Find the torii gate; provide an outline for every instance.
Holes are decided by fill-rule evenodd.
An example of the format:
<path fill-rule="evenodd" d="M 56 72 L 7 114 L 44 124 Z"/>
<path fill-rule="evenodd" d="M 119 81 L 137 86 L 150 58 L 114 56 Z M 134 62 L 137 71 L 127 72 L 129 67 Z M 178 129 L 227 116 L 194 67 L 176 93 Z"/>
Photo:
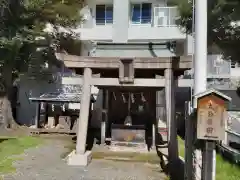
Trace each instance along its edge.
<path fill-rule="evenodd" d="M 67 84 L 78 84 L 82 85 L 81 109 L 79 117 L 76 150 L 69 155 L 68 162 L 69 165 L 87 165 L 91 160 L 91 152 L 86 150 L 86 142 L 88 123 L 91 89 L 90 91 L 92 85 L 102 88 L 111 87 L 133 87 L 131 88 L 140 87 L 150 88 L 152 87 L 161 89 L 165 86 L 166 102 L 166 116 L 168 127 L 169 159 L 174 159 L 178 158 L 177 135 L 176 129 L 175 114 L 174 89 L 176 86 L 181 87 L 189 87 L 191 83 L 191 80 L 178 79 L 178 76 L 182 75 L 184 71 L 192 68 L 192 60 L 191 56 L 183 57 L 161 57 L 141 58 L 131 57 L 127 58 L 115 57 L 83 57 L 57 53 L 56 56 L 63 62 L 66 67 L 82 69 L 83 74 L 83 78 L 63 78 L 62 83 Z M 144 78 L 139 78 L 138 76 L 139 72 L 143 73 Z M 107 108 L 105 105 L 104 110 L 106 114 L 103 118 L 107 118 Z M 153 77 L 146 76 L 150 72 L 156 75 Z M 100 73 L 100 78 L 92 75 Z M 162 107 L 157 107 L 160 112 Z M 103 120 L 105 123 L 106 119 Z"/>

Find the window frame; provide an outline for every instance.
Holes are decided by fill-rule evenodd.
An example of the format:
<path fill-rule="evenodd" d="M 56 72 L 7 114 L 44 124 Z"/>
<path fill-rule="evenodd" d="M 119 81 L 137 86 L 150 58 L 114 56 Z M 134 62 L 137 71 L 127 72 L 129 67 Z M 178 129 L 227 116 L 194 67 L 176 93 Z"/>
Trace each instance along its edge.
<path fill-rule="evenodd" d="M 153 20 L 153 3 L 144 2 L 136 3 L 138 2 L 134 2 L 130 4 L 130 25 L 135 25 L 148 26 L 152 24 Z M 151 10 L 150 15 L 151 13 L 151 17 L 150 22 L 144 23 L 142 21 L 142 12 L 143 4 L 147 4 L 150 5 L 151 9 L 149 10 Z M 139 6 L 140 4 L 140 22 L 138 23 L 139 22 L 134 22 L 132 21 L 133 15 L 133 8 L 136 4 L 137 5 Z"/>
<path fill-rule="evenodd" d="M 99 26 L 103 25 L 101 26 L 112 25 L 113 23 L 113 10 L 114 12 L 113 4 L 96 4 L 95 9 L 95 25 Z M 104 23 L 101 23 L 97 22 L 97 6 L 104 6 Z M 109 8 L 109 6 L 112 10 L 112 20 L 108 19 L 107 14 L 107 8 Z"/>

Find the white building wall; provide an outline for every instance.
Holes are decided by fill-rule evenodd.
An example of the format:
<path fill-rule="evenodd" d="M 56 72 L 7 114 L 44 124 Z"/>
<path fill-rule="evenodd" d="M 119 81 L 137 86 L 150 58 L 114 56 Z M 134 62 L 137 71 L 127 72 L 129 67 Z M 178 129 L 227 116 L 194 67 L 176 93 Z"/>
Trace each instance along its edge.
<path fill-rule="evenodd" d="M 186 39 L 184 43 L 184 47 L 185 51 L 184 54 L 187 55 L 192 55 L 194 51 L 194 43 L 193 45 L 194 41 L 192 40 L 194 40 L 192 35 L 186 35 Z"/>
<path fill-rule="evenodd" d="M 76 30 L 80 35 L 80 39 L 83 40 L 107 41 L 124 42 L 138 40 L 152 40 L 150 41 L 159 40 L 185 40 L 186 38 L 185 33 L 181 32 L 178 27 L 153 27 L 152 24 L 142 25 L 135 25 L 137 24 L 132 25 L 130 22 L 130 3 L 143 2 L 152 2 L 153 6 L 166 7 L 166 0 L 126 0 L 122 1 L 116 0 L 87 0 L 87 4 L 81 11 L 82 16 L 83 14 L 84 19 L 84 23 L 78 28 Z M 103 25 L 96 25 L 96 20 L 95 16 L 96 12 L 96 4 L 114 4 L 116 9 L 114 9 L 113 24 Z"/>
<path fill-rule="evenodd" d="M 240 68 L 238 67 L 234 68 L 231 68 L 231 77 L 236 78 L 240 78 Z"/>

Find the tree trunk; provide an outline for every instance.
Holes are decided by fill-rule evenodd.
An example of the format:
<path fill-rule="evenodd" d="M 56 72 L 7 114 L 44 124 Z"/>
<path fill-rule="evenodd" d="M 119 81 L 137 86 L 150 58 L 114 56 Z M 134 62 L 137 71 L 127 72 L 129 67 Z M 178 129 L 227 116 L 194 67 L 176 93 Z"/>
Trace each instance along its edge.
<path fill-rule="evenodd" d="M 15 105 L 15 102 L 11 102 L 12 98 L 13 83 L 12 72 L 12 67 L 7 64 L 3 67 L 3 79 L 5 88 L 4 92 L 1 92 L 0 102 L 1 106 L 1 113 L 3 126 L 6 128 L 14 128 L 18 127 L 18 125 L 14 119 L 12 113 L 12 108 L 11 103 L 14 103 Z"/>
<path fill-rule="evenodd" d="M 1 124 L 4 128 L 8 128 L 11 127 L 12 115 L 11 107 L 10 102 L 7 97 L 8 96 L 3 96 L 0 98 L 1 110 Z"/>

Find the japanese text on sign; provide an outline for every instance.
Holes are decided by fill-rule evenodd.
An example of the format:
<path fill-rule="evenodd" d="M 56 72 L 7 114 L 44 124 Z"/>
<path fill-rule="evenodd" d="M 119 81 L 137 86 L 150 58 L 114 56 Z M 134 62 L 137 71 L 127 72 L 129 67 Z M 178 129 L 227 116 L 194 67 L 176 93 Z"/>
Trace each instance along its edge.
<path fill-rule="evenodd" d="M 224 137 L 224 127 L 223 118 L 224 108 L 220 105 L 208 98 L 207 100 L 202 101 L 199 108 L 198 109 L 198 114 L 197 121 L 198 119 L 197 130 L 197 135 L 198 139 L 218 140 L 222 140 Z"/>

